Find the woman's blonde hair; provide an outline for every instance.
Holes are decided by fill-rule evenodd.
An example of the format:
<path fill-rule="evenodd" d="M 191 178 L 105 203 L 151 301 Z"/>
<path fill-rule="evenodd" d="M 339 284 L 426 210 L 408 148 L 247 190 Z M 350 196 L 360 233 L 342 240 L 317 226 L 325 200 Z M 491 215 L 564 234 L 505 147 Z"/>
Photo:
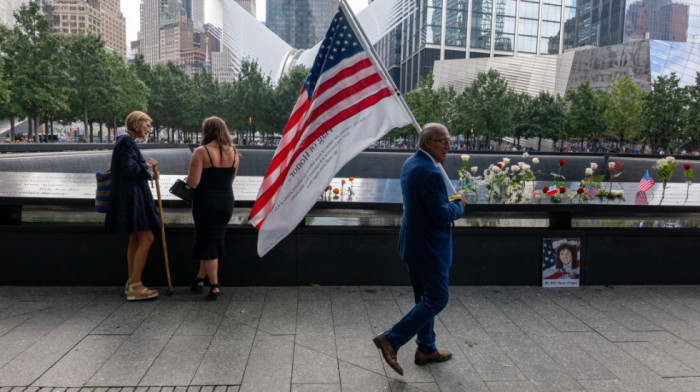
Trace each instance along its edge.
<path fill-rule="evenodd" d="M 229 133 L 226 123 L 221 118 L 214 116 L 204 119 L 202 126 L 202 139 L 200 145 L 203 146 L 213 141 L 218 143 L 221 155 L 223 156 L 223 146 L 229 146 L 233 147 L 234 151 L 236 150 Z"/>
<path fill-rule="evenodd" d="M 133 133 L 137 132 L 141 122 L 146 121 L 153 121 L 146 113 L 139 111 L 133 111 L 126 117 L 125 122 L 126 127 L 127 131 Z"/>

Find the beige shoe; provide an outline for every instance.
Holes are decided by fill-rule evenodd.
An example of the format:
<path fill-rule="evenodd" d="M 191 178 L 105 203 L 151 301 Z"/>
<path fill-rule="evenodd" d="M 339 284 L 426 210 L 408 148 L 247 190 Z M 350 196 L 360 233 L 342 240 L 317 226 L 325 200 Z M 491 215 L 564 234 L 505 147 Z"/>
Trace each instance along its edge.
<path fill-rule="evenodd" d="M 128 278 L 126 283 L 125 284 L 124 291 L 124 295 L 127 296 L 128 296 L 129 287 L 130 279 L 131 278 Z"/>
<path fill-rule="evenodd" d="M 129 283 L 128 288 L 127 301 L 134 301 L 150 299 L 154 298 L 158 296 L 158 291 L 154 290 L 151 290 L 146 287 L 142 285 L 142 282 L 137 282 L 133 283 Z M 137 290 L 134 288 L 141 286 L 143 287 Z"/>

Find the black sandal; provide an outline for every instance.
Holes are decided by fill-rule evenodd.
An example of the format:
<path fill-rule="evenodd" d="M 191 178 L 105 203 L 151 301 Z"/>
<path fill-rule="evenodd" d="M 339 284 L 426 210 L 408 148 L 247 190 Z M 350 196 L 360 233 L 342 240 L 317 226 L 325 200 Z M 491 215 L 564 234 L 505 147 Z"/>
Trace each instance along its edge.
<path fill-rule="evenodd" d="M 220 293 L 220 284 L 218 283 L 214 284 L 211 284 L 210 286 L 210 290 L 208 296 L 209 299 L 212 300 L 217 300 Z M 213 290 L 215 289 L 219 289 L 219 292 L 214 292 Z"/>
<path fill-rule="evenodd" d="M 203 290 L 205 279 L 205 278 L 196 277 L 194 282 L 190 288 L 191 291 L 194 292 L 201 293 Z M 200 286 L 199 283 L 203 283 Z"/>

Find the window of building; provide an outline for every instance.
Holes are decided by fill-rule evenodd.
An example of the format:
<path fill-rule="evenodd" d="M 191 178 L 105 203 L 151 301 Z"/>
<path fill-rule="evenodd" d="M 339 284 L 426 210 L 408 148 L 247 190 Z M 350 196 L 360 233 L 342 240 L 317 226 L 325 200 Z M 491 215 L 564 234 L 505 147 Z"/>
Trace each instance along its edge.
<path fill-rule="evenodd" d="M 520 17 L 522 18 L 539 19 L 539 3 L 533 3 L 522 1 L 520 7 Z"/>

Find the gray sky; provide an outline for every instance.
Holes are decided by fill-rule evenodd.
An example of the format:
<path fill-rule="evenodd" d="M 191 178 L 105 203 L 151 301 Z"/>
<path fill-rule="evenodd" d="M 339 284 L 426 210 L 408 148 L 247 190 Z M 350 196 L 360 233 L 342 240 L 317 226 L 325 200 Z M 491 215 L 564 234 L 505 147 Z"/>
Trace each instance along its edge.
<path fill-rule="evenodd" d="M 126 20 L 127 44 L 128 49 L 130 46 L 130 42 L 136 40 L 140 22 L 139 7 L 141 0 L 121 0 L 121 10 Z M 368 2 L 367 0 L 348 0 L 348 2 L 354 12 L 356 13 L 365 8 Z M 256 5 L 257 19 L 263 21 L 265 20 L 265 0 L 257 0 Z"/>

